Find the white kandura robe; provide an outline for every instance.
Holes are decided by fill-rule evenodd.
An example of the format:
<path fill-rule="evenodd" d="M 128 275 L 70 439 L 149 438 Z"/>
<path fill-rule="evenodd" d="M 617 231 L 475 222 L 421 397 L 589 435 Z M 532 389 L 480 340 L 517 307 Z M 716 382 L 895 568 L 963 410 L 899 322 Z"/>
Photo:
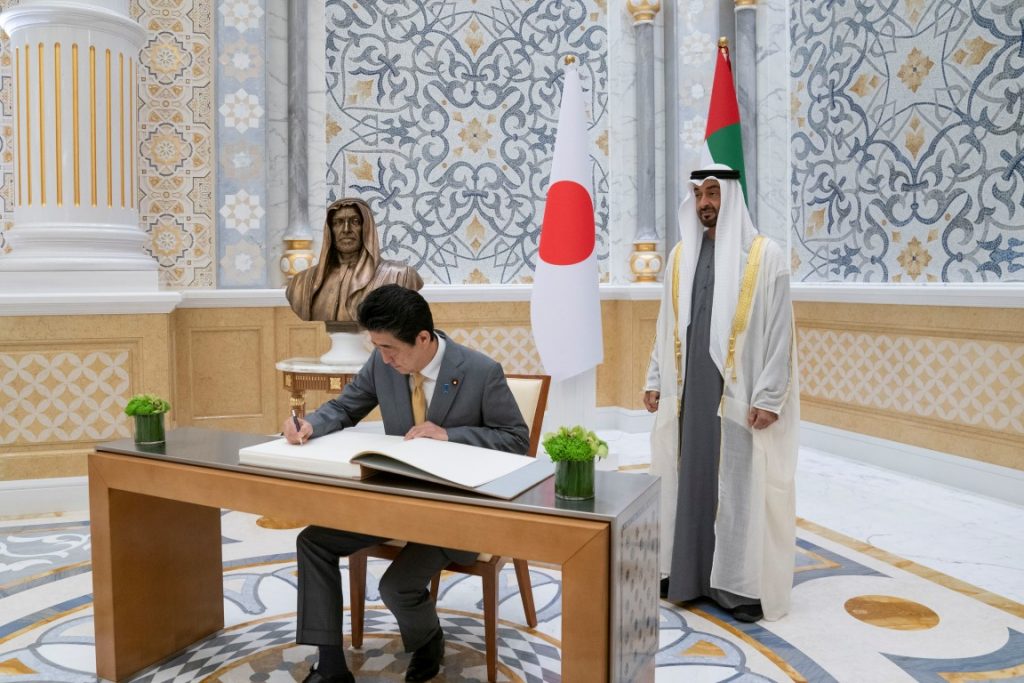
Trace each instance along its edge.
<path fill-rule="evenodd" d="M 778 619 L 788 611 L 793 574 L 795 542 L 795 499 L 794 478 L 798 444 L 799 394 L 788 263 L 782 248 L 765 238 L 746 329 L 735 341 L 735 380 L 730 370 L 726 372 L 722 405 L 721 452 L 719 467 L 718 512 L 715 523 L 716 539 L 710 586 L 742 596 L 760 599 L 766 620 Z M 685 373 L 686 343 L 692 265 L 683 265 L 678 292 L 672 291 L 675 250 L 684 247 L 683 241 L 670 254 L 647 388 L 657 388 L 661 393 L 652 439 L 652 473 L 662 476 L 661 503 L 661 572 L 669 574 L 674 540 L 678 483 L 679 431 L 678 402 L 685 378 L 676 375 L 673 324 L 677 325 L 683 361 L 680 373 Z M 779 414 L 779 421 L 761 431 L 747 427 L 747 414 L 752 406 Z M 742 244 L 742 259 L 738 273 L 742 278 L 751 243 Z M 677 322 L 672 300 L 679 294 L 679 320 Z M 686 253 L 683 263 L 695 264 L 696 255 Z M 724 287 L 723 291 L 734 290 L 739 296 L 739 287 Z M 716 280 L 715 295 L 720 291 Z"/>

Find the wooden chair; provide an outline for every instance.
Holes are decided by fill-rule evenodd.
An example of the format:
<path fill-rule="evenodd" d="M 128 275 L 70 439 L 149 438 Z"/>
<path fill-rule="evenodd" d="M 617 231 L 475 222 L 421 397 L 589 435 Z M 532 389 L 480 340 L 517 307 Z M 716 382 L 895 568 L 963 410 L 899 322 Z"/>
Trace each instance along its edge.
<path fill-rule="evenodd" d="M 498 598 L 498 577 L 503 566 L 511 560 L 514 566 L 527 623 L 533 629 L 537 623 L 527 560 L 480 554 L 475 562 L 467 565 L 449 564 L 446 570 L 482 577 L 483 584 L 486 655 L 488 680 L 492 683 L 496 680 L 497 666 L 497 646 L 496 641 Z M 394 560 L 404 544 L 401 540 L 386 543 L 361 550 L 349 556 L 352 646 L 360 649 L 363 639 L 365 589 L 367 557 Z M 528 455 L 535 456 L 539 445 L 541 430 L 550 384 L 550 375 L 507 375 L 509 386 L 530 429 L 530 442 Z M 431 598 L 437 601 L 440 579 L 439 573 L 433 577 L 431 584 Z"/>

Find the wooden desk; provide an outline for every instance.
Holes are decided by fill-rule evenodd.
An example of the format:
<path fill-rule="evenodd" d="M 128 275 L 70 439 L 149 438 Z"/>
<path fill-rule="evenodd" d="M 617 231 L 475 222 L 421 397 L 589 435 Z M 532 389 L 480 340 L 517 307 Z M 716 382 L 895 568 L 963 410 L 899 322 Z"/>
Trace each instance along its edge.
<path fill-rule="evenodd" d="M 224 627 L 220 511 L 224 508 L 281 517 L 363 533 L 560 564 L 562 572 L 562 680 L 571 683 L 654 681 L 654 657 L 658 642 L 658 479 L 647 476 L 597 472 L 595 500 L 580 502 L 556 501 L 551 478 L 508 502 L 386 475 L 351 481 L 266 470 L 238 465 L 237 449 L 268 439 L 264 437 L 183 427 L 169 432 L 165 446 L 142 450 L 129 439 L 98 446 L 88 461 L 97 666 L 99 676 L 119 681 Z"/>

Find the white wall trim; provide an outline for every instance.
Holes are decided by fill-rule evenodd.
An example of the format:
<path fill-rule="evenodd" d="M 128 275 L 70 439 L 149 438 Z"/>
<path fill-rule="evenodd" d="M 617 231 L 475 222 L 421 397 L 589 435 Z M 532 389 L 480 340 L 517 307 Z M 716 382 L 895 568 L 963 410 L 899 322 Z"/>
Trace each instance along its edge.
<path fill-rule="evenodd" d="M 186 308 L 275 307 L 288 305 L 283 289 L 222 289 L 218 290 L 180 290 L 182 301 L 179 307 Z M 484 303 L 488 302 L 529 301 L 532 293 L 532 285 L 526 284 L 496 285 L 448 285 L 428 284 L 420 291 L 430 303 Z M 603 284 L 599 286 L 600 298 L 604 300 L 660 300 L 662 289 L 661 284 L 616 285 Z"/>
<path fill-rule="evenodd" d="M 109 292 L 75 293 L 71 292 L 22 294 L 0 294 L 0 317 L 9 316 L 29 316 L 127 314 L 165 314 L 174 310 L 181 302 L 183 297 L 180 293 L 172 291 L 160 292 Z"/>
<path fill-rule="evenodd" d="M 968 491 L 1024 506 L 1024 471 L 1004 467 L 911 445 L 804 421 L 801 423 L 800 442 L 802 446 L 833 455 L 899 472 L 954 488 Z"/>
<path fill-rule="evenodd" d="M 83 476 L 77 477 L 52 478 L 0 481 L 0 517 L 8 517 L 61 512 L 85 511 L 89 509 L 87 477 Z"/>
<path fill-rule="evenodd" d="M 596 428 L 603 430 L 616 430 L 631 433 L 639 433 L 650 432 L 653 428 L 655 415 L 643 409 L 631 409 L 615 406 L 609 407 L 599 407 L 595 409 L 596 421 Z"/>
<path fill-rule="evenodd" d="M 908 284 L 896 283 L 815 283 L 793 282 L 791 286 L 792 301 L 864 304 L 917 305 L 1005 308 L 1024 308 L 1024 282 L 1014 283 L 956 283 Z"/>
<path fill-rule="evenodd" d="M 182 298 L 179 308 L 237 308 L 260 307 L 288 307 L 288 302 L 283 288 L 276 289 L 224 289 L 194 290 L 179 290 Z"/>
<path fill-rule="evenodd" d="M 52 292 L 29 294 L 0 294 L 0 316 L 168 313 L 176 308 L 217 308 L 284 307 L 288 305 L 283 288 L 269 289 L 166 290 L 157 292 Z M 920 305 L 1007 308 L 1024 308 L 1024 283 L 933 284 L 929 285 L 853 283 L 792 283 L 793 301 L 865 304 Z M 430 303 L 465 303 L 529 301 L 533 285 L 426 285 L 421 292 Z M 661 297 L 662 285 L 653 283 L 626 285 L 601 284 L 599 289 L 601 300 L 657 301 Z"/>

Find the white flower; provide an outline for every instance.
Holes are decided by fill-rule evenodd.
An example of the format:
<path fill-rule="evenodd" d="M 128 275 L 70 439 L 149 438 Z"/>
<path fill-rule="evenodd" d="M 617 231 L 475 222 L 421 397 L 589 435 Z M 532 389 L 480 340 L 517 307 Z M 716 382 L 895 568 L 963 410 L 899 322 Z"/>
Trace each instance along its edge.
<path fill-rule="evenodd" d="M 258 127 L 264 110 L 256 96 L 248 93 L 243 89 L 239 89 L 234 93 L 228 94 L 225 98 L 223 103 L 219 109 L 220 114 L 224 117 L 224 124 L 229 127 L 235 128 L 239 133 L 243 133 L 252 128 Z"/>
<path fill-rule="evenodd" d="M 241 32 L 251 29 L 258 28 L 260 19 L 265 12 L 255 0 L 226 0 L 219 5 L 226 25 L 234 28 Z"/>
<path fill-rule="evenodd" d="M 678 49 L 678 54 L 683 64 L 692 65 L 696 65 L 705 64 L 712 61 L 715 56 L 717 48 L 717 41 L 712 39 L 710 35 L 699 31 L 694 31 L 681 45 Z"/>
<path fill-rule="evenodd" d="M 228 245 L 220 262 L 222 268 L 228 273 L 235 284 L 258 284 L 262 279 L 266 265 L 263 255 L 257 245 L 244 242 Z"/>
<path fill-rule="evenodd" d="M 683 144 L 689 147 L 698 149 L 703 148 L 707 123 L 706 119 L 700 116 L 684 122 L 682 130 L 680 134 Z"/>
<path fill-rule="evenodd" d="M 227 195 L 225 199 L 225 203 L 220 210 L 220 215 L 224 217 L 227 228 L 244 234 L 249 231 L 258 229 L 260 220 L 266 212 L 260 205 L 259 197 L 251 195 L 244 190 L 240 190 L 237 194 Z"/>
<path fill-rule="evenodd" d="M 706 103 L 706 90 L 704 85 L 700 83 L 694 83 L 687 88 L 683 88 L 681 91 L 683 102 L 689 106 L 693 106 Z"/>

